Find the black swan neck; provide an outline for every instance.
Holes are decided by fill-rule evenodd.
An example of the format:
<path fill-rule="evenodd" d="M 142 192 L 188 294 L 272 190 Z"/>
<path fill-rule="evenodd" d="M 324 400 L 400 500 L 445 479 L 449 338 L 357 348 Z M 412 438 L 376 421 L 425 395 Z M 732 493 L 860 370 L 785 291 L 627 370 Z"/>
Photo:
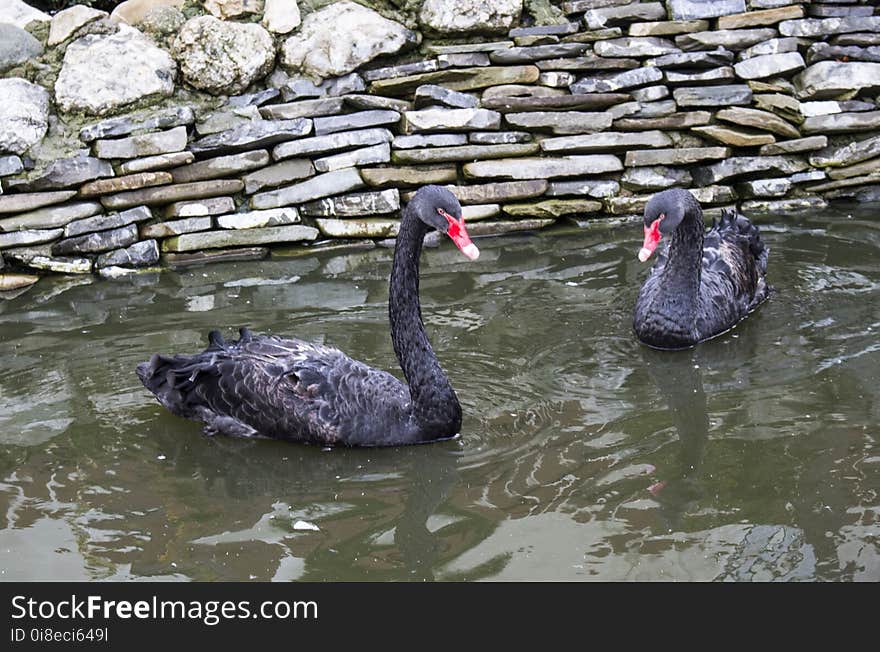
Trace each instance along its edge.
<path fill-rule="evenodd" d="M 390 281 L 389 300 L 389 315 L 392 340 L 395 352 L 408 384 L 412 403 L 412 415 L 426 439 L 454 436 L 459 431 L 461 420 L 461 407 L 447 376 L 443 370 L 429 341 L 421 318 L 419 290 L 420 257 L 424 237 L 428 229 L 415 213 L 412 203 L 404 211 L 397 239 Z"/>
<path fill-rule="evenodd" d="M 661 287 L 678 296 L 685 307 L 695 310 L 701 280 L 704 228 L 702 211 L 697 202 L 693 200 L 684 203 L 682 220 L 672 234 L 666 263 L 663 274 L 664 281 Z"/>

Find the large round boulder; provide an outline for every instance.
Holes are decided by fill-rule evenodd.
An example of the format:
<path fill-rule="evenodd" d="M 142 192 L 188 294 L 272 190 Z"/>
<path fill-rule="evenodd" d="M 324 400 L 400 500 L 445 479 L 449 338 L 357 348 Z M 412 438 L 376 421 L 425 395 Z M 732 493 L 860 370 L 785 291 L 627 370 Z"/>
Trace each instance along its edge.
<path fill-rule="evenodd" d="M 67 47 L 62 66 L 55 87 L 56 102 L 62 111 L 69 112 L 79 111 L 91 115 L 102 115 L 136 102 L 153 97 L 169 96 L 173 93 L 176 68 L 174 61 L 168 53 L 154 45 L 152 41 L 135 28 L 121 24 L 118 31 L 111 35 L 93 34 L 77 39 Z"/>
<path fill-rule="evenodd" d="M 419 35 L 396 22 L 385 18 L 375 11 L 350 1 L 346 0 L 330 5 L 307 16 L 303 22 L 300 31 L 286 40 L 282 48 L 281 64 L 291 70 L 322 78 L 346 75 L 367 62 L 381 55 L 396 53 L 406 45 L 418 43 Z"/>
<path fill-rule="evenodd" d="M 232 94 L 239 93 L 271 71 L 275 60 L 274 42 L 268 32 L 258 24 L 226 22 L 211 16 L 199 16 L 186 22 L 174 42 L 173 50 L 185 81 L 196 88 L 212 94 Z"/>
<path fill-rule="evenodd" d="M 484 33 L 505 32 L 520 20 L 524 0 L 495 0 L 489 3 L 482 0 L 425 0 L 420 13 L 420 23 L 430 31 L 441 34 Z"/>
<path fill-rule="evenodd" d="M 0 96 L 3 100 L 0 104 L 0 154 L 7 153 L 22 154 L 44 137 L 48 128 L 49 95 L 44 88 L 20 78 L 0 79 Z"/>

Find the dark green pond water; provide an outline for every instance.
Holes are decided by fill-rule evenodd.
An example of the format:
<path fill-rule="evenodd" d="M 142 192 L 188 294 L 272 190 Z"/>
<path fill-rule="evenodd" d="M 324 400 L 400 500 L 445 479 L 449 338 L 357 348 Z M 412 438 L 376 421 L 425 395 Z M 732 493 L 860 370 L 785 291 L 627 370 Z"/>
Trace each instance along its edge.
<path fill-rule="evenodd" d="M 771 299 L 729 334 L 686 352 L 658 352 L 641 347 L 631 334 L 631 313 L 646 269 L 635 259 L 643 234 L 639 223 L 480 239 L 481 259 L 471 263 L 446 242 L 422 256 L 422 301 L 429 334 L 465 408 L 460 440 L 412 448 L 326 451 L 297 444 L 204 437 L 198 424 L 168 414 L 139 383 L 133 368 L 155 352 L 192 352 L 204 348 L 207 330 L 219 326 L 228 337 L 240 326 L 334 344 L 356 358 L 399 374 L 389 340 L 386 309 L 391 250 L 331 252 L 252 263 L 216 265 L 123 280 L 47 279 L 20 296 L 0 302 L 0 570 L 2 579 L 339 580 L 880 580 L 880 213 L 876 207 L 759 219 L 770 253 Z"/>

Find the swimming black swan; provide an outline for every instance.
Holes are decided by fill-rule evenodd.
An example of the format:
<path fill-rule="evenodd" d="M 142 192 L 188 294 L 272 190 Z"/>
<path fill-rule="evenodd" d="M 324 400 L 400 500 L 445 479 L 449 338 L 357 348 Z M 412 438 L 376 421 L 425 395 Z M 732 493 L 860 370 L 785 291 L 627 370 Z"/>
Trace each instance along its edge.
<path fill-rule="evenodd" d="M 209 347 L 199 355 L 153 356 L 149 362 L 138 364 L 137 373 L 144 385 L 174 414 L 204 422 L 206 434 L 260 436 L 332 446 L 383 446 L 421 443 L 451 438 L 459 433 L 462 414 L 460 403 L 428 340 L 421 318 L 419 295 L 419 259 L 425 235 L 433 228 L 448 235 L 468 259 L 476 259 L 480 252 L 470 239 L 462 219 L 460 203 L 450 191 L 437 186 L 426 186 L 418 190 L 404 210 L 395 249 L 389 287 L 389 313 L 392 343 L 409 386 L 390 374 L 354 360 L 335 348 L 274 336 L 260 336 L 242 328 L 239 340 L 226 343 L 216 330 L 209 334 Z"/>
<path fill-rule="evenodd" d="M 669 189 L 656 194 L 649 201 L 644 212 L 644 243 L 638 258 L 644 263 L 653 253 L 663 235 L 671 236 L 668 248 L 658 259 L 641 289 L 635 307 L 634 328 L 638 339 L 649 346 L 664 349 L 687 348 L 729 330 L 768 297 L 771 287 L 764 281 L 769 250 L 762 242 L 758 228 L 736 210 L 724 209 L 721 220 L 704 233 L 703 214 L 697 199 L 686 189 Z"/>

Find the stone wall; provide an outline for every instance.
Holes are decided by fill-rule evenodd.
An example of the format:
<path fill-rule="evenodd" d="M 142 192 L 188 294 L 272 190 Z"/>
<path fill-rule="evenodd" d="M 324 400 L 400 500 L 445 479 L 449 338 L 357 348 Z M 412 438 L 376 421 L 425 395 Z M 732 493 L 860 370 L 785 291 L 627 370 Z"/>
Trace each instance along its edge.
<path fill-rule="evenodd" d="M 573 0 L 569 2 L 437 0 L 406 4 L 411 13 L 386 15 L 352 2 L 333 2 L 305 15 L 293 0 L 128 0 L 109 15 L 79 5 L 50 17 L 15 0 L 0 7 L 0 261 L 0 289 L 22 287 L 46 272 L 124 274 L 140 268 L 265 257 L 274 246 L 316 247 L 334 239 L 375 241 L 395 236 L 400 206 L 423 183 L 447 184 L 460 198 L 474 236 L 543 228 L 561 219 L 587 220 L 640 213 L 652 192 L 672 186 L 690 187 L 710 214 L 735 203 L 747 212 L 816 209 L 833 200 L 880 201 L 880 9 L 862 0 L 735 0 L 644 2 Z"/>

